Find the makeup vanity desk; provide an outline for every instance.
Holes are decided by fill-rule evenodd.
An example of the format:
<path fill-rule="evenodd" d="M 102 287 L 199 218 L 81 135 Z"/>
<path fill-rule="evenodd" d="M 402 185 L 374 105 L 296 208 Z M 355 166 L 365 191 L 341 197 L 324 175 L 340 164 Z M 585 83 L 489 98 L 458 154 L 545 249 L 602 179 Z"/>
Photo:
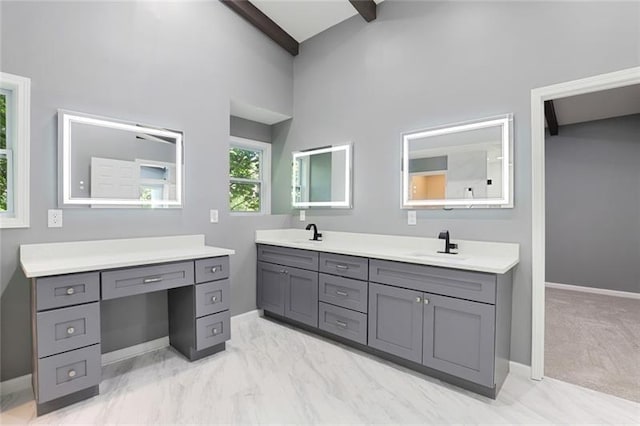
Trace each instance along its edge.
<path fill-rule="evenodd" d="M 33 350 L 32 359 L 32 382 L 39 416 L 98 394 L 101 375 L 100 301 L 168 289 L 169 337 L 171 346 L 191 361 L 205 357 L 224 350 L 226 341 L 230 339 L 230 299 L 229 256 L 236 252 L 228 249 L 206 246 L 204 235 L 179 236 L 21 245 L 20 258 L 22 269 L 31 282 L 31 319 Z"/>

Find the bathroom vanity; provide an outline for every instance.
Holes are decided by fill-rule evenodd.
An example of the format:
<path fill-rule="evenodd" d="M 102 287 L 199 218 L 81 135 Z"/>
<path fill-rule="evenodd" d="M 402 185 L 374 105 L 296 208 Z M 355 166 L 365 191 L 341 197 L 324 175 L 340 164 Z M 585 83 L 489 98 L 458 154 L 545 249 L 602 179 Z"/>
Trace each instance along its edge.
<path fill-rule="evenodd" d="M 191 361 L 225 350 L 225 341 L 230 339 L 230 300 L 229 255 L 234 254 L 233 250 L 206 246 L 203 235 L 183 236 L 22 245 L 20 249 L 20 260 L 25 275 L 31 279 L 31 317 L 33 348 L 33 386 L 37 407 L 37 414 L 41 415 L 98 394 L 101 375 L 100 301 L 168 289 L 169 337 L 171 346 Z"/>
<path fill-rule="evenodd" d="M 517 244 L 458 241 L 460 254 L 446 255 L 437 253 L 443 242 L 437 239 L 334 232 L 323 232 L 324 241 L 309 241 L 312 232 L 297 229 L 256 231 L 257 255 L 257 306 L 264 310 L 265 316 L 289 323 L 490 397 L 495 398 L 509 371 L 511 316 L 512 270 L 519 261 L 519 248 Z"/>

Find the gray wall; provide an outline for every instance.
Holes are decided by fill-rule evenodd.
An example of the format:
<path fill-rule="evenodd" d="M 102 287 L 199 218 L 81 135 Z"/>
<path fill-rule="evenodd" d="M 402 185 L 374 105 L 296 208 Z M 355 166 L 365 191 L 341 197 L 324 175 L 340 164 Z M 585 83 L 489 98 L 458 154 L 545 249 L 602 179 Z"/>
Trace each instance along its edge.
<path fill-rule="evenodd" d="M 1 6 L 0 60 L 3 71 L 32 78 L 31 137 L 31 225 L 30 229 L 0 230 L 0 379 L 5 380 L 28 373 L 30 369 L 29 284 L 18 266 L 19 244 L 61 241 L 204 233 L 208 244 L 236 249 L 237 253 L 232 259 L 232 315 L 255 309 L 255 259 L 254 232 L 256 228 L 289 227 L 291 216 L 233 217 L 228 214 L 228 137 L 230 133 L 230 98 L 288 115 L 292 113 L 292 57 L 219 2 L 1 2 Z M 184 209 L 159 210 L 65 209 L 63 229 L 47 229 L 47 209 L 56 208 L 56 108 L 62 108 L 146 123 L 155 123 L 185 131 L 186 192 Z M 166 292 L 103 302 L 103 351 L 109 351 L 167 335 Z M 220 224 L 209 224 L 209 208 L 220 210 Z"/>
<path fill-rule="evenodd" d="M 230 116 L 230 134 L 238 137 L 270 143 L 272 142 L 272 126 L 246 119 L 234 116 Z"/>
<path fill-rule="evenodd" d="M 561 126 L 557 136 L 546 136 L 546 281 L 640 293 L 640 114 L 571 125 Z"/>
<path fill-rule="evenodd" d="M 453 238 L 521 243 L 521 261 L 514 274 L 512 343 L 512 360 L 526 364 L 530 363 L 531 321 L 531 187 L 530 93 L 533 88 L 640 65 L 640 3 L 572 2 L 431 2 L 387 0 L 378 6 L 378 18 L 370 24 L 356 16 L 303 43 L 300 55 L 294 60 L 294 114 L 286 144 L 280 153 L 285 156 L 295 150 L 350 141 L 354 142 L 354 210 L 308 210 L 307 221 L 317 223 L 321 229 L 436 237 L 439 230 L 450 229 Z M 418 226 L 406 226 L 406 212 L 400 209 L 401 132 L 502 114 L 514 112 L 515 138 L 515 209 L 424 210 L 418 213 Z M 290 167 L 282 160 L 282 170 L 275 173 L 275 189 L 289 188 Z M 305 225 L 294 219 L 295 226 Z M 275 199 L 285 199 L 280 193 Z"/>

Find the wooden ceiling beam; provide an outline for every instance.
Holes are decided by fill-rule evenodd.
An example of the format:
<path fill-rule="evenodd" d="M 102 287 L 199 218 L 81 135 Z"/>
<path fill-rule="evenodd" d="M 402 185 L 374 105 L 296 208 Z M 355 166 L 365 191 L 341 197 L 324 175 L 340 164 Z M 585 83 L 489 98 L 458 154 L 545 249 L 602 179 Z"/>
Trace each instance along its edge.
<path fill-rule="evenodd" d="M 554 105 L 552 100 L 548 100 L 544 102 L 544 110 L 545 116 L 550 133 L 551 137 L 552 136 L 558 135 L 559 127 Z"/>
<path fill-rule="evenodd" d="M 375 20 L 377 16 L 377 5 L 374 0 L 349 0 L 349 1 L 362 17 L 368 22 Z"/>
<path fill-rule="evenodd" d="M 299 44 L 295 39 L 248 0 L 219 0 L 224 4 L 270 38 L 287 51 L 293 56 L 298 55 L 299 49 Z"/>

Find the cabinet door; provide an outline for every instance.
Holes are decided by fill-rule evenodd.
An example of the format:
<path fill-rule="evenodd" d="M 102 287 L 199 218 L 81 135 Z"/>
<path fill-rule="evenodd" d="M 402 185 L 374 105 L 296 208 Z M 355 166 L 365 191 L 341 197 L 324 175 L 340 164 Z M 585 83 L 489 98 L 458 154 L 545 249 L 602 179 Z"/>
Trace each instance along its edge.
<path fill-rule="evenodd" d="M 368 345 L 380 350 L 418 363 L 422 362 L 423 314 L 422 292 L 371 283 L 369 283 L 369 308 Z"/>
<path fill-rule="evenodd" d="M 284 316 L 284 291 L 286 278 L 284 273 L 285 269 L 284 267 L 267 263 L 258 262 L 257 278 L 258 288 L 258 307 L 265 310 Z"/>
<path fill-rule="evenodd" d="M 318 273 L 314 271 L 309 271 L 295 268 L 285 267 L 285 273 L 286 279 L 285 292 L 284 315 L 287 317 L 314 327 L 318 327 Z"/>
<path fill-rule="evenodd" d="M 424 334 L 423 365 L 477 383 L 490 387 L 494 385 L 494 353 L 495 307 L 491 305 L 443 296 L 425 294 L 425 298 L 429 302 L 424 304 Z"/>

